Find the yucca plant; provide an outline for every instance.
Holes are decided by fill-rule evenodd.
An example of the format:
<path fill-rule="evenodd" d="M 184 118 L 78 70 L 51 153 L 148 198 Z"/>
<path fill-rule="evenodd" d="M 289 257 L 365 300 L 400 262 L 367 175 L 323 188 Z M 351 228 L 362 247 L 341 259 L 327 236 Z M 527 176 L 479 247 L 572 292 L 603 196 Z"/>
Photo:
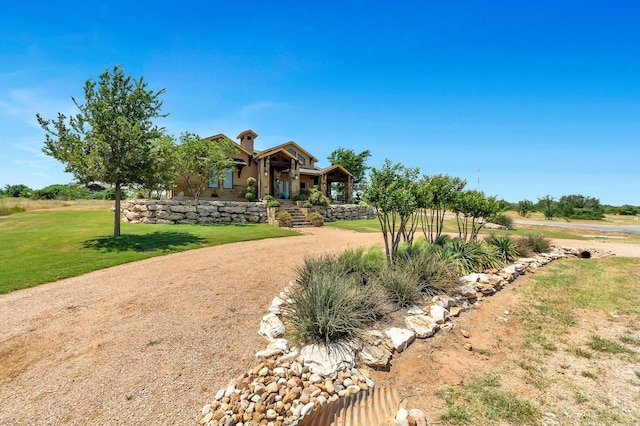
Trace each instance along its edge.
<path fill-rule="evenodd" d="M 494 247 L 497 251 L 498 258 L 504 263 L 508 263 L 513 261 L 522 255 L 514 239 L 507 235 L 488 234 L 485 238 L 484 241 L 488 244 Z"/>
<path fill-rule="evenodd" d="M 493 247 L 483 243 L 474 241 L 466 241 L 456 238 L 450 240 L 443 245 L 438 251 L 440 258 L 450 263 L 457 271 L 460 275 L 466 275 L 472 272 L 478 272 L 493 268 L 501 267 L 502 263 L 499 259 L 497 252 Z"/>

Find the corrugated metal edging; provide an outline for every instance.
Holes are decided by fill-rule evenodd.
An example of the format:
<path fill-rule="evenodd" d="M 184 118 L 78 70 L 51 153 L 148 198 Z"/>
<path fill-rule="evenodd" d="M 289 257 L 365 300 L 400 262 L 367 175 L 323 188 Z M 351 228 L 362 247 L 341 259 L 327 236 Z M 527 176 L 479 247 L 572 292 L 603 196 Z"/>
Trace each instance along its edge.
<path fill-rule="evenodd" d="M 399 397 L 396 388 L 391 387 L 385 388 L 374 388 L 341 398 L 315 410 L 300 421 L 297 426 L 371 426 L 386 425 L 389 420 L 395 419 L 399 406 Z"/>

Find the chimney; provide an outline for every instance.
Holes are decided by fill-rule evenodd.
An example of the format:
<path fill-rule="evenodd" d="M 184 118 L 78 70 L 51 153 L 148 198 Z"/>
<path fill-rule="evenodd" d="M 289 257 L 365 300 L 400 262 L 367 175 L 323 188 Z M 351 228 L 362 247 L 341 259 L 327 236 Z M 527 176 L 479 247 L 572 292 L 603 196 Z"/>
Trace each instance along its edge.
<path fill-rule="evenodd" d="M 258 135 L 251 130 L 246 130 L 238 135 L 236 139 L 240 139 L 240 146 L 252 154 L 254 153 L 254 140 Z"/>

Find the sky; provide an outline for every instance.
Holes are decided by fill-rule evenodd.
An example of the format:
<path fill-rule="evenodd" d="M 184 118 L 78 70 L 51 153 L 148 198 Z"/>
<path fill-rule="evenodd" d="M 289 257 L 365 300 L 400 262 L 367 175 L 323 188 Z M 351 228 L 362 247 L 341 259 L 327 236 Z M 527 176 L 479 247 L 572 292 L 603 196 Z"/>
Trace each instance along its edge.
<path fill-rule="evenodd" d="M 172 136 L 188 130 L 204 137 L 222 133 L 234 139 L 240 132 L 250 128 L 259 135 L 255 143 L 258 150 L 293 140 L 319 159 L 318 166 L 328 166 L 327 156 L 338 147 L 373 153 L 367 164 L 378 169 L 386 158 L 429 175 L 442 173 L 467 179 L 467 189 L 477 189 L 511 202 L 575 194 L 599 198 L 604 205 L 640 204 L 640 3 L 636 1 L 540 0 L 424 1 L 227 1 L 28 1 L 7 0 L 0 13 L 0 187 L 21 183 L 35 189 L 74 180 L 61 163 L 41 152 L 45 136 L 35 117 L 36 112 L 47 118 L 77 113 L 72 97 L 83 103 L 83 85 L 118 64 L 133 78 L 144 77 L 150 90 L 166 89 L 162 111 L 170 115 L 157 121 Z"/>

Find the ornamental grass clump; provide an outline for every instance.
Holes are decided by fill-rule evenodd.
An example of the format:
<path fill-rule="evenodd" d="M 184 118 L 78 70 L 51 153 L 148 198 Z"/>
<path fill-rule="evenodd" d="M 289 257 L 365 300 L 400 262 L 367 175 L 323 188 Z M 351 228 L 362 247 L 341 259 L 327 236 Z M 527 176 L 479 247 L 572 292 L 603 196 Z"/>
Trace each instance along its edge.
<path fill-rule="evenodd" d="M 378 287 L 361 285 L 356 275 L 345 274 L 336 267 L 333 256 L 324 256 L 319 258 L 305 260 L 305 264 L 298 269 L 298 284 L 291 288 L 289 294 L 291 300 L 284 308 L 284 316 L 291 325 L 294 339 L 299 344 L 315 343 L 326 344 L 350 338 L 361 332 L 381 316 L 383 299 Z"/>
<path fill-rule="evenodd" d="M 386 261 L 385 254 L 379 246 L 373 246 L 366 250 L 361 247 L 354 249 L 348 249 L 342 252 L 335 260 L 335 265 L 338 270 L 347 274 L 352 274 L 357 276 L 362 284 L 366 284 L 386 266 Z"/>
<path fill-rule="evenodd" d="M 422 295 L 431 296 L 438 294 L 445 293 L 452 288 L 455 283 L 456 271 L 452 264 L 441 258 L 438 254 L 426 249 L 411 255 L 405 254 L 399 257 L 395 267 L 404 270 L 412 271 L 417 279 L 417 285 L 419 290 Z"/>
<path fill-rule="evenodd" d="M 381 271 L 377 276 L 378 283 L 385 291 L 389 301 L 400 307 L 406 307 L 414 305 L 422 299 L 421 292 L 418 284 L 419 280 L 418 273 L 414 270 L 410 268 L 404 268 L 392 266 Z"/>
<path fill-rule="evenodd" d="M 549 251 L 552 242 L 541 234 L 529 234 L 519 238 L 516 243 L 520 251 L 521 255 L 529 255 L 533 253 L 543 253 Z"/>

